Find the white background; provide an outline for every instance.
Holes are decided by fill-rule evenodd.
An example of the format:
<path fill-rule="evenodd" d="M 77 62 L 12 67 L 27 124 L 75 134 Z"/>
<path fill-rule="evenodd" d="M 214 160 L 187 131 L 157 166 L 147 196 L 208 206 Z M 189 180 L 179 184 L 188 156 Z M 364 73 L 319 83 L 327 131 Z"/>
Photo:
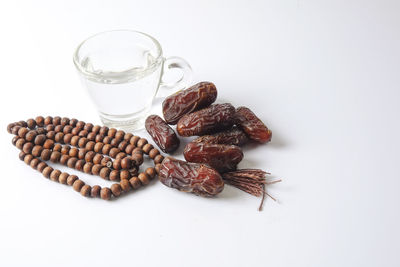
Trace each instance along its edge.
<path fill-rule="evenodd" d="M 306 0 L 246 1 L 40 1 L 4 1 L 0 4 L 1 116 L 0 266 L 290 266 L 399 266 L 400 236 L 400 159 L 399 99 L 400 95 L 400 5 L 398 1 L 310 1 Z M 6 125 L 11 122 L 43 115 L 76 117 L 87 122 L 100 123 L 97 115 L 80 83 L 72 62 L 72 53 L 78 43 L 88 36 L 101 31 L 120 28 L 137 29 L 151 34 L 160 41 L 166 55 L 178 55 L 188 60 L 193 67 L 196 81 L 206 80 L 213 81 L 219 90 L 219 102 L 228 101 L 235 105 L 248 105 L 273 130 L 273 140 L 270 144 L 245 148 L 245 158 L 239 166 L 262 168 L 273 173 L 271 179 L 282 178 L 283 182 L 270 187 L 268 191 L 280 201 L 266 200 L 263 213 L 256 211 L 260 200 L 228 186 L 216 199 L 207 199 L 179 192 L 155 182 L 143 189 L 111 202 L 84 198 L 70 188 L 47 180 L 18 159 L 18 150 L 11 145 L 12 136 L 6 133 Z M 105 180 L 78 173 L 89 184 L 109 185 Z M 148 137 L 143 131 L 137 134 Z"/>

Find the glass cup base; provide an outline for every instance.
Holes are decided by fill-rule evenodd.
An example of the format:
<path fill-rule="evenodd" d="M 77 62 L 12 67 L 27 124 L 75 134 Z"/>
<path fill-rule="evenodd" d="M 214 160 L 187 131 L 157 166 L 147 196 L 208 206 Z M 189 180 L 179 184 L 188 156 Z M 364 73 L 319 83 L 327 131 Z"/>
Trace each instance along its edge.
<path fill-rule="evenodd" d="M 105 114 L 100 112 L 99 115 L 101 120 L 104 125 L 111 128 L 111 127 L 119 129 L 122 129 L 129 132 L 140 130 L 144 128 L 145 120 L 148 115 L 149 115 L 150 107 L 147 108 L 142 110 L 138 112 L 132 114 L 122 115 L 113 115 Z"/>

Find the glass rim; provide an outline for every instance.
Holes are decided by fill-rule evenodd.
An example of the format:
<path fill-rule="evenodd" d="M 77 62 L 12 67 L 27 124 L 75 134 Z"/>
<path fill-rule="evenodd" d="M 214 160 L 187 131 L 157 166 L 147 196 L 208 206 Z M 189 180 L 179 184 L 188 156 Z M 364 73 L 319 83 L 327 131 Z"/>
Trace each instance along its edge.
<path fill-rule="evenodd" d="M 150 35 L 146 33 L 134 30 L 126 29 L 117 29 L 115 30 L 110 30 L 104 31 L 94 34 L 90 36 L 85 39 L 78 45 L 73 54 L 73 60 L 74 64 L 78 71 L 84 75 L 89 77 L 96 78 L 100 76 L 98 73 L 92 72 L 84 69 L 80 63 L 79 61 L 79 57 L 78 55 L 81 48 L 86 42 L 100 35 L 102 35 L 108 33 L 118 32 L 133 33 L 141 35 L 149 39 L 155 44 L 157 51 L 157 53 L 156 60 L 151 64 L 144 70 L 141 72 L 146 72 L 147 70 L 152 68 L 159 63 L 161 57 L 162 59 L 163 53 L 160 43 L 155 38 Z M 123 71 L 126 72 L 130 70 L 130 69 Z"/>

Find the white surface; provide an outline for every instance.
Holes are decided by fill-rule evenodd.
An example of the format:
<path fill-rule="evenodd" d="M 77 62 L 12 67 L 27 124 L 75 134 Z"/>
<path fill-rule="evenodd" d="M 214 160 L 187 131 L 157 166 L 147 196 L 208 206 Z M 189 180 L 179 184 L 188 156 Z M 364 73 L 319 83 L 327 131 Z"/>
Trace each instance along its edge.
<path fill-rule="evenodd" d="M 400 22 L 398 1 L 191 1 L 170 1 L 4 1 L 0 4 L 2 96 L 1 101 L 1 131 L 0 266 L 399 266 L 400 182 L 399 168 L 400 132 L 399 122 L 400 72 Z M 279 200 L 279 204 L 267 199 L 262 213 L 256 211 L 260 200 L 228 186 L 217 199 L 206 199 L 172 190 L 156 182 L 137 192 L 111 202 L 83 198 L 70 188 L 47 180 L 18 160 L 18 150 L 10 144 L 12 136 L 5 132 L 7 123 L 44 114 L 74 117 L 95 123 L 99 120 L 80 83 L 72 62 L 72 53 L 76 45 L 87 36 L 100 31 L 119 28 L 137 29 L 155 36 L 163 46 L 165 54 L 182 56 L 191 63 L 197 81 L 208 80 L 215 82 L 219 90 L 219 102 L 227 101 L 251 107 L 273 131 L 273 140 L 269 145 L 246 148 L 245 159 L 239 167 L 254 167 L 266 169 L 284 182 L 270 188 L 269 192 Z M 99 178 L 79 174 L 86 182 L 108 184 Z"/>

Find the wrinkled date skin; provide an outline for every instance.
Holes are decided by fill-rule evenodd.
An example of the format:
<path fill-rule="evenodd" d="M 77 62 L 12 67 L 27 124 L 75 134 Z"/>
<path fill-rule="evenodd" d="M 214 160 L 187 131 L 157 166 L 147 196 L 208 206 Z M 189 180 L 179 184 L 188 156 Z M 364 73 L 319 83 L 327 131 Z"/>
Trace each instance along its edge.
<path fill-rule="evenodd" d="M 233 128 L 228 130 L 216 133 L 212 135 L 207 135 L 201 136 L 192 141 L 192 142 L 201 143 L 222 144 L 231 145 L 241 146 L 246 144 L 249 140 L 246 134 L 239 128 L 234 126 Z"/>
<path fill-rule="evenodd" d="M 166 186 L 177 189 L 181 191 L 194 193 L 194 194 L 207 197 L 211 197 L 216 195 L 222 191 L 224 187 L 224 183 L 220 174 L 215 170 L 204 164 L 190 163 L 169 157 L 166 157 L 162 162 L 159 173 L 159 180 Z"/>
<path fill-rule="evenodd" d="M 236 111 L 235 118 L 235 122 L 247 135 L 251 139 L 261 143 L 266 143 L 270 141 L 272 136 L 272 133 L 267 127 L 249 108 L 245 107 L 239 107 Z"/>
<path fill-rule="evenodd" d="M 163 152 L 167 153 L 171 153 L 175 151 L 179 147 L 180 141 L 177 136 L 173 129 L 160 117 L 156 115 L 150 115 L 145 122 L 145 127 L 147 131 L 150 135 L 154 141 Z"/>
<path fill-rule="evenodd" d="M 187 136 L 202 135 L 214 133 L 231 127 L 234 122 L 235 109 L 229 102 L 224 104 L 214 104 L 207 108 L 185 115 L 178 121 L 177 128 L 179 135 L 183 136 Z"/>
<path fill-rule="evenodd" d="M 176 93 L 168 97 L 163 101 L 162 105 L 162 109 L 164 118 L 167 123 L 173 125 L 177 123 L 180 118 L 184 115 L 208 106 L 212 104 L 216 100 L 217 94 L 217 90 L 214 84 L 210 82 L 200 82 L 185 90 Z"/>
<path fill-rule="evenodd" d="M 203 163 L 207 164 L 221 173 L 229 171 L 236 170 L 237 165 L 243 158 L 243 153 L 240 147 L 232 145 L 213 144 L 207 143 L 200 143 L 192 142 L 187 144 L 184 150 L 184 157 L 188 162 Z"/>

